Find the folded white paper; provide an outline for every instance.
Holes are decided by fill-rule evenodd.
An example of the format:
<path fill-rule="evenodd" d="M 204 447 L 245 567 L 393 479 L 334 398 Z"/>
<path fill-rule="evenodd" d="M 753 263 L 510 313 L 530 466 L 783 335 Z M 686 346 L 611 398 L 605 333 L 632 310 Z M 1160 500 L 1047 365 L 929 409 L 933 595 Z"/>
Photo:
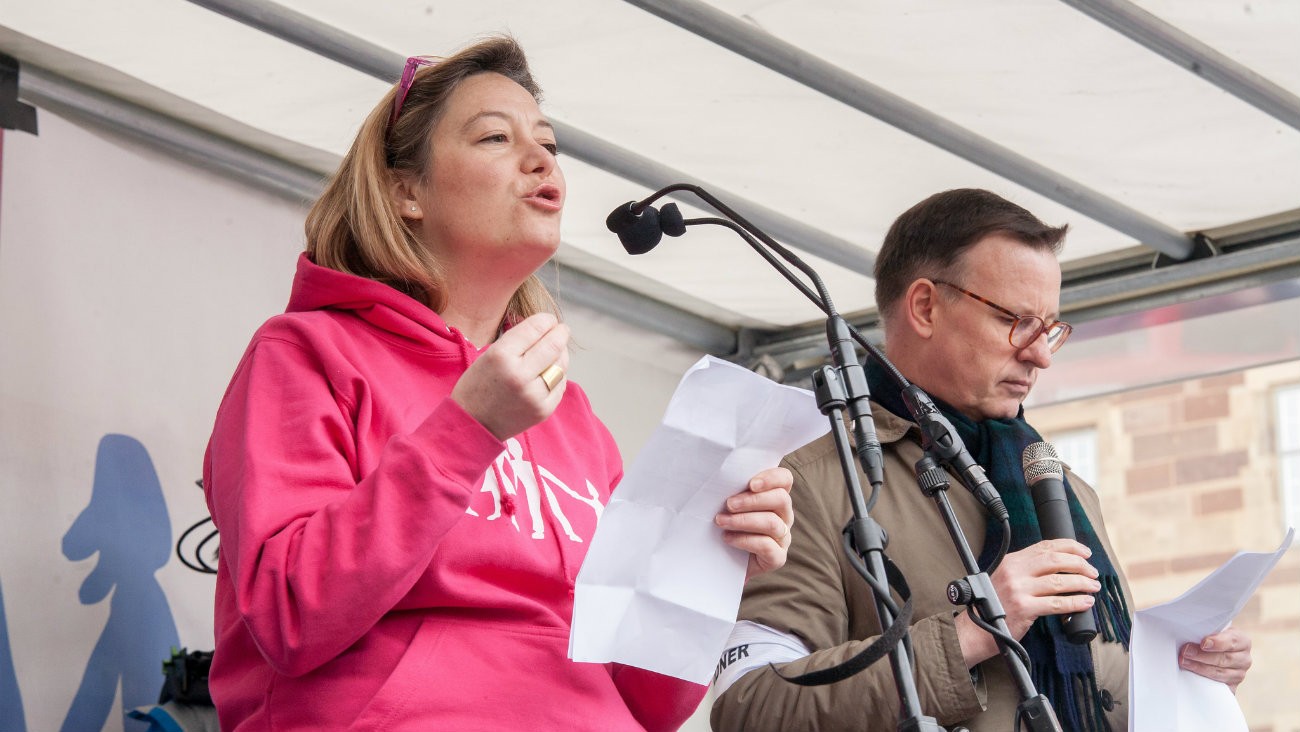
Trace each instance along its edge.
<path fill-rule="evenodd" d="M 1292 527 L 1275 553 L 1239 552 L 1222 566 L 1176 600 L 1135 613 L 1130 646 L 1130 732 L 1247 732 L 1248 726 L 1236 698 L 1226 685 L 1182 669 L 1178 661 L 1178 651 L 1185 643 L 1199 643 L 1204 637 L 1225 629 L 1246 603 L 1272 568 L 1292 543 L 1294 532 Z"/>
<path fill-rule="evenodd" d="M 828 432 L 829 424 L 810 392 L 779 384 L 727 362 L 707 356 L 687 371 L 670 401 L 664 419 L 626 473 L 602 515 L 577 579 L 568 657 L 583 662 L 620 662 L 698 683 L 708 683 L 736 618 L 749 555 L 725 544 L 714 519 L 728 497 L 742 491 L 754 474 L 778 464 L 782 456 Z"/>

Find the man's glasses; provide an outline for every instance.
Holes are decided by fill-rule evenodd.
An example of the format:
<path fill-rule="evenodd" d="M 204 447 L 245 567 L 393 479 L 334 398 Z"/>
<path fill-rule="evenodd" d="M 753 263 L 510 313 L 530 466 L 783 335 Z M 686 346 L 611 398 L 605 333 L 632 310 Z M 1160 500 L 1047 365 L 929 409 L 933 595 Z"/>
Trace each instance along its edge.
<path fill-rule="evenodd" d="M 1064 344 L 1072 331 L 1072 326 L 1060 320 L 1048 323 L 1040 317 L 1032 315 L 1020 315 L 983 297 L 951 283 L 939 280 L 932 280 L 935 284 L 949 287 L 1000 312 L 1013 320 L 1008 339 L 1010 344 L 1017 349 L 1026 348 L 1035 342 L 1041 334 L 1046 333 L 1049 350 L 1054 353 Z"/>
<path fill-rule="evenodd" d="M 445 58 L 438 56 L 412 56 L 407 59 L 397 92 L 394 98 L 393 106 L 385 133 L 385 141 L 389 137 L 402 109 L 417 71 L 422 66 L 435 66 Z"/>

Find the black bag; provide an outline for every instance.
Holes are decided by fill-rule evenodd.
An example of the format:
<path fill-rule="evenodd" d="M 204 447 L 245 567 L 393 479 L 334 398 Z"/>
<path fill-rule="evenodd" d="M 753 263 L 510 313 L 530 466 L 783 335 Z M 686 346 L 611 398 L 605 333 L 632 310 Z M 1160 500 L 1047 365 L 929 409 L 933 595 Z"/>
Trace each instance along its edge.
<path fill-rule="evenodd" d="M 170 701 L 199 706 L 214 706 L 209 691 L 209 672 L 213 655 L 213 651 L 198 651 L 188 652 L 186 648 L 177 649 L 173 648 L 171 657 L 163 662 L 164 683 L 159 698 L 158 704 L 164 704 Z"/>

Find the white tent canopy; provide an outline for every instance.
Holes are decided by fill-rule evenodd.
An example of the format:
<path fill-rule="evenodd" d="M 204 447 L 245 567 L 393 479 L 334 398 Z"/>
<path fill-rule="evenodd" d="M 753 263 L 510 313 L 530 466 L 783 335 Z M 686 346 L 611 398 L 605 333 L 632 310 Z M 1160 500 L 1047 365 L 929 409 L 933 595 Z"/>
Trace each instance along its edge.
<path fill-rule="evenodd" d="M 30 729 L 96 728 L 121 729 L 127 686 L 95 659 L 144 658 L 152 702 L 158 651 L 139 631 L 175 623 L 176 639 L 193 650 L 212 647 L 212 580 L 179 564 L 159 531 L 138 587 L 161 587 L 155 622 L 111 606 L 130 592 L 87 598 L 82 590 L 149 520 L 177 535 L 208 512 L 195 484 L 216 407 L 253 329 L 284 305 L 302 239 L 302 214 L 349 145 L 360 122 L 414 54 L 447 54 L 486 34 L 508 32 L 519 38 L 547 95 L 542 109 L 556 122 L 570 192 L 556 268 L 546 268 L 577 335 L 571 370 L 630 461 L 655 427 L 681 373 L 707 350 L 796 382 L 826 353 L 818 312 L 729 231 L 702 226 L 642 257 L 628 257 L 603 224 L 611 209 L 675 181 L 698 183 L 810 260 L 855 325 L 873 326 L 871 262 L 887 227 L 899 213 L 931 193 L 954 187 L 987 187 L 1072 230 L 1065 251 L 1064 317 L 1079 327 L 1033 391 L 1042 404 L 1070 399 L 1043 437 L 1091 430 L 1104 474 L 1096 481 L 1127 507 L 1109 522 L 1150 587 L 1174 584 L 1149 568 L 1204 561 L 1264 537 L 1293 494 L 1274 490 L 1275 387 L 1294 384 L 1300 337 L 1300 3 L 1290 0 L 1021 1 L 1001 0 L 758 0 L 361 2 L 338 0 L 0 0 L 0 126 L 31 112 L 14 104 L 14 61 L 19 101 L 36 107 L 40 136 L 4 130 L 0 244 L 0 483 L 9 489 L 0 519 L 0 711 L 23 705 Z M 155 517 L 142 520 L 139 500 L 110 516 L 96 497 L 99 447 L 108 434 L 133 438 L 152 456 Z M 92 514 L 106 537 L 95 557 L 67 551 L 67 535 Z M 1263 600 L 1262 627 L 1289 629 L 1286 604 Z M 91 710 L 77 700 L 107 676 L 108 698 Z M 1137 395 L 1095 396 L 1154 383 L 1169 385 Z M 102 638 L 120 638 L 130 649 L 101 655 Z M 1281 649 L 1285 629 L 1256 636 Z M 1272 699 L 1251 716 L 1274 714 Z"/>
<path fill-rule="evenodd" d="M 175 151 L 297 197 L 311 197 L 347 147 L 361 118 L 396 77 L 407 54 L 446 54 L 486 33 L 509 32 L 521 41 L 546 92 L 545 111 L 556 121 L 570 193 L 557 274 L 560 294 L 719 353 L 754 348 L 791 355 L 819 312 L 729 232 L 699 228 L 640 259 L 627 256 L 603 225 L 610 209 L 675 181 L 699 183 L 808 258 L 825 279 L 840 309 L 870 324 L 872 254 L 895 215 L 938 189 L 973 186 L 993 189 L 1072 231 L 1064 256 L 1066 317 L 1087 318 L 1295 275 L 1300 243 L 1300 5 L 1282 0 L 1233 3 L 1182 0 L 1038 2 L 933 0 L 903 3 L 826 0 L 659 0 L 472 3 L 212 0 L 134 0 L 118 3 L 8 2 L 0 14 L 0 50 L 19 59 L 21 97 L 39 106 L 93 116 Z"/>

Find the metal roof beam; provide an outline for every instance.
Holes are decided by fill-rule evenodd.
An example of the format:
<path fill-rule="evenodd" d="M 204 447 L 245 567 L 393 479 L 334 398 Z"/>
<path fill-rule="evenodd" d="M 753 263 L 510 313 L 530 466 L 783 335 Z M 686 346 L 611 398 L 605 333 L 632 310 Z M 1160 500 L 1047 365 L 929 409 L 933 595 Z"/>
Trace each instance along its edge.
<path fill-rule="evenodd" d="M 1278 235 L 1261 228 L 1259 243 L 1245 244 L 1217 256 L 1182 262 L 1157 269 L 1150 268 L 1090 278 L 1085 282 L 1064 282 L 1061 294 L 1062 317 L 1076 324 L 1149 310 L 1288 280 L 1300 278 L 1300 234 Z M 769 355 L 785 370 L 807 369 L 810 363 L 820 365 L 825 359 L 824 329 L 817 325 L 805 325 L 754 335 L 753 357 Z M 875 309 L 868 312 L 847 315 L 848 320 L 874 343 L 881 343 L 884 337 Z"/>
<path fill-rule="evenodd" d="M 772 236 L 800 250 L 870 277 L 875 259 L 870 253 L 848 241 L 666 165 L 655 161 L 553 118 L 552 122 L 566 154 L 613 174 L 651 189 L 659 189 L 675 183 L 690 183 L 706 189 L 730 205 Z M 406 57 L 278 4 L 256 0 L 189 0 L 198 5 L 366 74 L 390 83 L 400 78 Z M 698 203 L 693 195 L 679 194 L 675 198 L 691 204 Z"/>
<path fill-rule="evenodd" d="M 1209 82 L 1294 128 L 1300 130 L 1300 98 L 1287 90 L 1145 10 L 1125 0 L 1061 0 L 1067 4 Z"/>
<path fill-rule="evenodd" d="M 698 0 L 626 0 L 636 6 L 843 103 L 1025 187 L 1127 235 L 1179 261 L 1190 256 L 1194 242 L 1182 232 L 1064 176 L 1032 160 L 960 126 L 731 15 Z"/>
<path fill-rule="evenodd" d="M 23 63 L 19 77 L 19 94 L 22 99 L 40 108 L 86 120 L 156 150 L 227 175 L 278 194 L 300 204 L 307 203 L 318 197 L 323 189 L 325 173 L 308 169 L 88 87 L 49 71 Z"/>
<path fill-rule="evenodd" d="M 687 345 L 717 356 L 726 357 L 736 354 L 738 350 L 738 331 L 658 300 L 653 299 L 571 267 L 556 263 L 556 267 L 546 266 L 537 274 L 562 303 L 579 303 L 598 312 L 660 334 L 669 336 Z"/>
<path fill-rule="evenodd" d="M 323 190 L 324 174 L 283 160 L 139 106 L 92 89 L 42 69 L 23 64 L 19 77 L 19 98 L 38 107 L 91 122 L 141 144 L 277 194 L 301 205 L 314 200 Z M 592 309 L 644 329 L 675 338 L 682 343 L 714 354 L 728 355 L 738 351 L 738 331 L 682 309 L 663 303 L 556 262 L 539 273 L 560 300 Z"/>

